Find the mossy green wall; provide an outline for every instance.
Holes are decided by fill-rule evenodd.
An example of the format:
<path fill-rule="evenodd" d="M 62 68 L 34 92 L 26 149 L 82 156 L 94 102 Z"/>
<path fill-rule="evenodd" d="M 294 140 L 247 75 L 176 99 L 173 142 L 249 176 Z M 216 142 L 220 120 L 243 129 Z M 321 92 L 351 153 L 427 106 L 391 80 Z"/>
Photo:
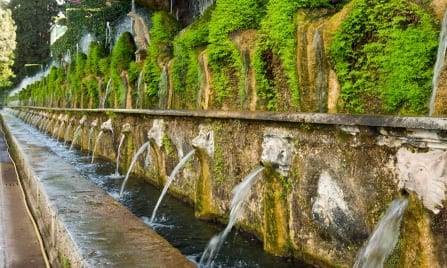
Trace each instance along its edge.
<path fill-rule="evenodd" d="M 104 88 L 110 78 L 114 79 L 107 106 L 117 108 L 123 106 L 125 92 L 132 101 L 127 107 L 158 109 L 183 109 L 246 110 L 290 112 L 341 112 L 367 114 L 421 115 L 428 114 L 432 78 L 440 27 L 439 19 L 430 5 L 430 1 L 411 1 L 407 0 L 375 1 L 363 0 L 343 1 L 284 1 L 248 0 L 240 1 L 225 0 L 217 2 L 192 23 L 183 28 L 173 14 L 165 11 L 151 11 L 150 43 L 141 62 L 135 62 L 133 41 L 130 33 L 125 32 L 112 49 L 107 49 L 101 41 L 92 47 L 103 46 L 103 50 L 111 53 L 86 55 L 77 55 L 71 63 L 62 61 L 58 71 L 53 71 L 43 83 L 36 83 L 23 90 L 19 98 L 24 105 L 95 108 L 100 106 L 99 100 L 104 96 Z M 167 68 L 167 93 L 161 93 L 162 70 Z M 114 14 L 113 5 L 93 14 Z M 123 47 L 131 48 L 123 59 Z M 144 84 L 138 79 L 141 70 Z M 438 101 L 438 111 L 444 110 Z M 118 10 L 126 10 L 122 4 Z M 75 29 L 75 22 L 70 26 Z"/>

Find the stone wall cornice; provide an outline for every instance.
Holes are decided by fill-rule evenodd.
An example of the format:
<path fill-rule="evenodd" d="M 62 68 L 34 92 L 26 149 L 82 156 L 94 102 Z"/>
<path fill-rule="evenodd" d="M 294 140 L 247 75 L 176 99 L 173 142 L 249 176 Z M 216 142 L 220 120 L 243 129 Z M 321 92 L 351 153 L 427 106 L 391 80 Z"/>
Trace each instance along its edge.
<path fill-rule="evenodd" d="M 335 125 L 359 126 L 382 127 L 431 130 L 447 130 L 447 118 L 431 117 L 409 117 L 376 115 L 363 115 L 341 114 L 313 113 L 295 113 L 273 112 L 228 111 L 216 110 L 159 110 L 137 109 L 73 109 L 38 107 L 16 107 L 22 109 L 68 112 L 106 113 L 137 114 L 141 114 L 153 116 L 204 118 L 217 119 L 228 119 L 251 120 L 268 121 L 290 123 L 305 123 L 312 124 Z"/>

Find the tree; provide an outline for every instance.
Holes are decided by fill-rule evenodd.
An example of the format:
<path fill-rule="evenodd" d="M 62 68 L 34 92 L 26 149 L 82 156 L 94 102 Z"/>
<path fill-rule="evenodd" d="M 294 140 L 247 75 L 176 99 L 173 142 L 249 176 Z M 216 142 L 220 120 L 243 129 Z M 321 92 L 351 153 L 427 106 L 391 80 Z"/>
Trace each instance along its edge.
<path fill-rule="evenodd" d="M 0 27 L 3 31 L 0 31 L 0 89 L 10 86 L 11 82 L 11 78 L 13 78 L 14 74 L 11 68 L 14 62 L 14 51 L 16 47 L 16 34 L 15 32 L 16 28 L 12 19 L 11 12 L 9 9 L 0 9 Z"/>
<path fill-rule="evenodd" d="M 17 47 L 15 55 L 15 60 L 13 69 L 17 76 L 17 80 L 21 80 L 26 74 L 24 66 L 27 64 L 40 64 L 50 59 L 50 34 L 49 30 L 52 22 L 52 17 L 58 13 L 56 1 L 52 0 L 29 1 L 17 0 L 11 0 L 9 6 L 12 11 L 12 17 L 14 20 L 17 27 L 16 33 L 17 37 Z"/>

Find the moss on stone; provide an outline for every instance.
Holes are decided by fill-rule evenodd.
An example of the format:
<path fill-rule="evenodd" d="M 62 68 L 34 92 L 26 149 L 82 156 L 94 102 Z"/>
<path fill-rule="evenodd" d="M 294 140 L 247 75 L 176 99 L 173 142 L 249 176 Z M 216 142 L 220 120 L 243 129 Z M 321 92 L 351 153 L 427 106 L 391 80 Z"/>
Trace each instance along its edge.
<path fill-rule="evenodd" d="M 165 133 L 162 138 L 162 144 L 165 151 L 168 157 L 172 158 L 176 158 L 175 151 L 176 151 L 172 144 L 172 143 L 168 136 Z"/>
<path fill-rule="evenodd" d="M 288 190 L 284 188 L 284 184 L 279 178 L 279 174 L 271 170 L 267 170 L 263 173 L 267 176 L 265 187 L 264 202 L 264 248 L 269 252 L 278 255 L 287 255 L 289 250 L 288 246 L 289 236 L 288 224 L 287 195 Z"/>
<path fill-rule="evenodd" d="M 420 267 L 422 268 L 437 267 L 437 260 L 433 253 L 435 250 L 433 247 L 433 239 L 431 231 L 429 227 L 429 219 L 428 212 L 423 205 L 421 200 L 412 194 L 410 194 L 409 204 L 403 219 L 401 230 L 401 251 L 406 253 L 401 255 L 399 262 L 397 267 Z"/>

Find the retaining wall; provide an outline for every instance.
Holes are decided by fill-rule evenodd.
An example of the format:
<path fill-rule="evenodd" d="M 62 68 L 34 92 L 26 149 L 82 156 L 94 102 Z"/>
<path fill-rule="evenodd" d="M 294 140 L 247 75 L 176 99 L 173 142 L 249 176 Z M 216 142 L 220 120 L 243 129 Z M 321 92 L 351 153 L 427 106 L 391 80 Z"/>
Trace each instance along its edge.
<path fill-rule="evenodd" d="M 400 240 L 385 266 L 416 267 L 447 267 L 447 212 L 445 199 L 447 147 L 447 121 L 439 118 L 426 118 L 316 114 L 262 113 L 217 111 L 103 110 L 54 109 L 30 107 L 15 108 L 18 116 L 51 134 L 73 142 L 75 128 L 82 128 L 82 134 L 75 142 L 74 147 L 93 150 L 92 142 L 102 130 L 102 137 L 96 145 L 96 155 L 115 161 L 120 138 L 125 135 L 124 145 L 121 149 L 120 164 L 122 171 L 126 171 L 134 154 L 143 143 L 150 142 L 150 148 L 137 162 L 134 171 L 156 185 L 162 187 L 176 164 L 191 150 L 196 150 L 194 155 L 181 170 L 169 189 L 172 194 L 193 205 L 197 217 L 226 221 L 233 188 L 258 165 L 266 166 L 253 188 L 253 193 L 246 204 L 244 217 L 238 222 L 238 227 L 257 235 L 264 243 L 265 250 L 275 254 L 300 258 L 321 266 L 351 267 L 359 250 L 380 220 L 390 201 L 408 192 L 410 201 L 402 222 Z M 103 124 L 108 121 L 113 131 Z"/>

